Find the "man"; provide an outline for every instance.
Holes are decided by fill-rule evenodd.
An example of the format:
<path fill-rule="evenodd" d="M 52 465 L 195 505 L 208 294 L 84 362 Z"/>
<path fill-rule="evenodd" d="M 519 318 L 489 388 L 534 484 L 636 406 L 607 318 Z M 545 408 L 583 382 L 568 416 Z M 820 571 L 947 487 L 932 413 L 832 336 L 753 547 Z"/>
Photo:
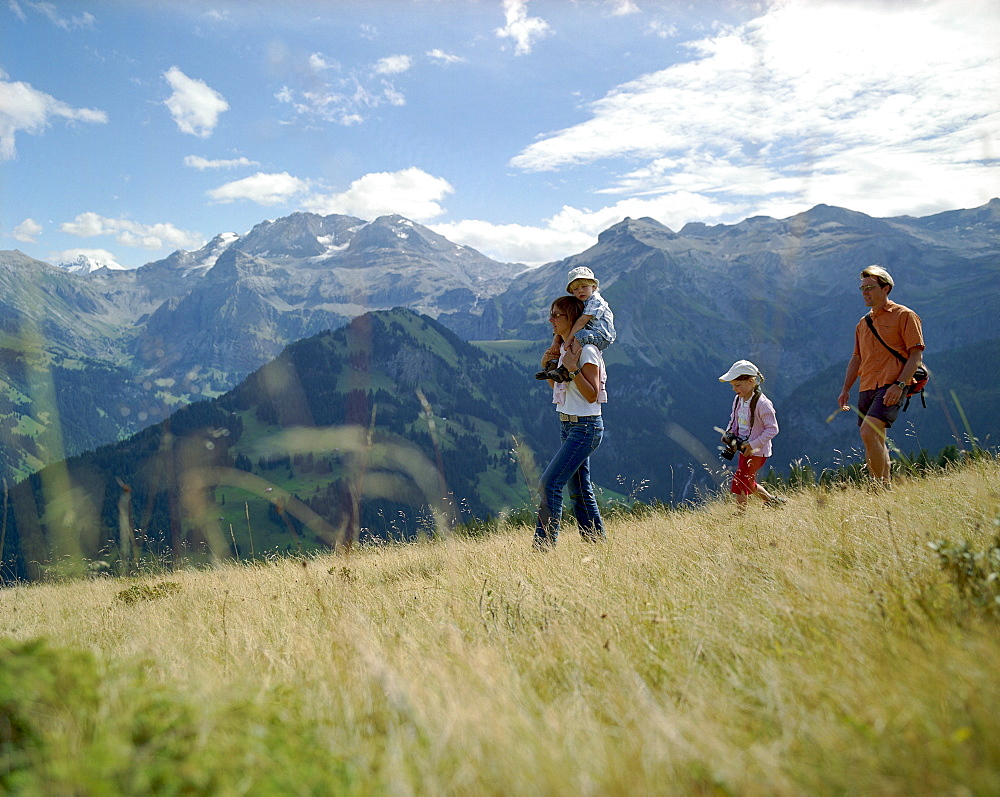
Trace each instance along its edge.
<path fill-rule="evenodd" d="M 886 487 L 890 482 L 890 458 L 886 440 L 886 431 L 896 419 L 907 392 L 907 386 L 921 362 L 924 345 L 920 317 L 908 308 L 888 299 L 895 282 L 884 268 L 873 264 L 862 271 L 860 289 L 870 312 L 857 324 L 853 355 L 847 367 L 843 388 L 837 400 L 842 409 L 847 409 L 851 387 L 860 376 L 858 409 L 860 433 L 865 447 L 867 468 L 872 478 Z M 904 365 L 880 342 L 867 323 L 869 317 L 884 342 L 907 360 Z"/>

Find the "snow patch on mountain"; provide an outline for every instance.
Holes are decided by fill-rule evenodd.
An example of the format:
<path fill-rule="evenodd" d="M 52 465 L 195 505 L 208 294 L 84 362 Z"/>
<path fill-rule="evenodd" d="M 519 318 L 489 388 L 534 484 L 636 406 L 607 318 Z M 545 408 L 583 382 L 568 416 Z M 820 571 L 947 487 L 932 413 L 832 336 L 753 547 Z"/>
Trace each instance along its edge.
<path fill-rule="evenodd" d="M 102 259 L 81 254 L 73 261 L 58 264 L 59 267 L 71 273 L 88 274 L 103 268 L 111 270 L 128 270 L 114 260 Z"/>
<path fill-rule="evenodd" d="M 217 234 L 205 247 L 191 254 L 193 262 L 185 264 L 184 271 L 185 276 L 195 273 L 203 274 L 212 268 L 223 253 L 234 243 L 239 240 L 241 236 L 232 232 Z"/>

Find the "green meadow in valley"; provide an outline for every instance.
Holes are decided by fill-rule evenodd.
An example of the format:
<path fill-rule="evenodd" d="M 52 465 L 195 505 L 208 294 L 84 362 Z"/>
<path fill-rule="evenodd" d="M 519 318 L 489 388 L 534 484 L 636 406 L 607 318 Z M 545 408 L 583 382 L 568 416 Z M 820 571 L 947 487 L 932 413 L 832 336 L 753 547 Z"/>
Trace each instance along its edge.
<path fill-rule="evenodd" d="M 504 525 L 495 534 L 195 569 L 125 580 L 110 578 L 9 586 L 0 592 L 0 792 L 29 794 L 829 794 L 1000 794 L 1000 527 L 1000 462 L 988 456 L 925 478 L 900 479 L 891 493 L 876 494 L 848 484 L 791 491 L 785 510 L 757 508 L 738 518 L 727 500 L 694 509 L 621 512 L 608 520 L 609 544 L 590 547 L 569 527 L 552 554 L 532 553 L 529 527 Z"/>

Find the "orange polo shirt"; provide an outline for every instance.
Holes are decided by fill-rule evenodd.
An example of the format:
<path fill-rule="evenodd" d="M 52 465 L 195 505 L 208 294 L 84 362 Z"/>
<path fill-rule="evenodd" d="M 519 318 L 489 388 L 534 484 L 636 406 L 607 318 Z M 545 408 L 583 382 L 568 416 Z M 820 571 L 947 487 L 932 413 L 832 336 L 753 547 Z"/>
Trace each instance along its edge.
<path fill-rule="evenodd" d="M 856 327 L 854 355 L 861 358 L 859 377 L 860 382 L 859 389 L 863 391 L 880 388 L 897 380 L 903 368 L 903 364 L 881 344 L 869 328 L 863 316 Z M 873 324 L 885 342 L 906 359 L 914 349 L 925 349 L 920 318 L 915 312 L 890 300 L 873 316 Z"/>

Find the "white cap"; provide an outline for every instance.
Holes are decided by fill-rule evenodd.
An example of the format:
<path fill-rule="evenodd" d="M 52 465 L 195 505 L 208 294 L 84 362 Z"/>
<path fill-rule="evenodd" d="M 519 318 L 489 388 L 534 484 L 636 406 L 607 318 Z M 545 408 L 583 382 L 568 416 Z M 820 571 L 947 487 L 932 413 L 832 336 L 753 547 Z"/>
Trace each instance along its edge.
<path fill-rule="evenodd" d="M 568 277 L 567 292 L 571 292 L 569 287 L 575 280 L 587 280 L 593 283 L 595 286 L 599 287 L 599 282 L 596 278 L 593 271 L 587 267 L 582 266 L 571 269 L 568 273 Z"/>
<path fill-rule="evenodd" d="M 727 382 L 732 381 L 740 376 L 747 376 L 758 377 L 760 374 L 759 370 L 750 360 L 737 360 L 726 373 L 719 377 L 719 382 Z"/>

